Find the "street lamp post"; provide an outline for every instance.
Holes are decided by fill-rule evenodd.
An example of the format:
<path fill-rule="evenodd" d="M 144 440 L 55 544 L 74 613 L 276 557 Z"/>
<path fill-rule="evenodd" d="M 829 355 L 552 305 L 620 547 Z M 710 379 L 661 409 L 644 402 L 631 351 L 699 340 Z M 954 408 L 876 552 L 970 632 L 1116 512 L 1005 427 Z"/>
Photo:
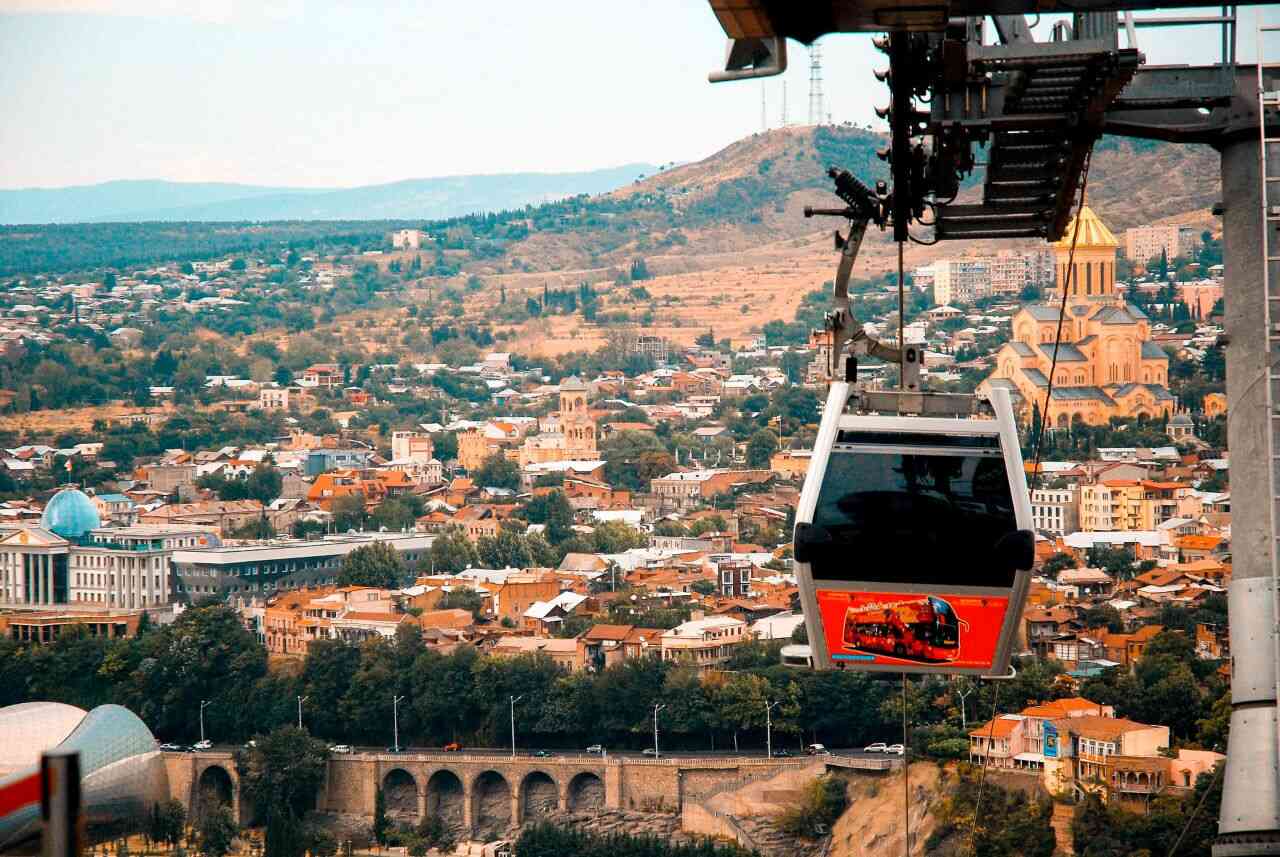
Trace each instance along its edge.
<path fill-rule="evenodd" d="M 310 696 L 303 696 L 299 695 L 297 698 L 297 712 L 298 728 L 303 729 L 302 720 L 302 704 L 308 700 Z"/>
<path fill-rule="evenodd" d="M 514 704 L 522 699 L 523 694 L 517 696 L 510 696 L 510 715 L 511 737 L 511 758 L 514 759 L 516 754 L 515 725 L 514 722 Z"/>
<path fill-rule="evenodd" d="M 200 700 L 199 717 L 200 739 L 202 743 L 205 741 L 205 733 L 203 712 L 206 707 L 212 703 L 207 700 Z"/>
<path fill-rule="evenodd" d="M 772 758 L 771 723 L 771 713 L 772 709 L 780 704 L 780 701 L 775 701 L 771 703 L 766 699 L 764 702 L 766 714 L 767 753 L 767 758 Z"/>
<path fill-rule="evenodd" d="M 400 696 L 393 696 L 393 735 L 394 751 L 398 754 L 400 749 L 398 739 L 398 704 L 406 698 L 402 695 Z"/>
<path fill-rule="evenodd" d="M 958 688 L 955 692 L 960 698 L 960 703 L 962 719 L 962 729 L 967 730 L 967 713 L 965 707 L 965 701 L 967 696 L 973 693 L 976 688 L 970 687 L 966 690 L 959 689 L 968 685 L 958 685 Z"/>
<path fill-rule="evenodd" d="M 655 704 L 653 713 L 654 727 L 654 754 L 655 758 L 660 758 L 659 745 L 659 721 L 658 717 L 660 712 L 667 707 L 665 704 Z"/>

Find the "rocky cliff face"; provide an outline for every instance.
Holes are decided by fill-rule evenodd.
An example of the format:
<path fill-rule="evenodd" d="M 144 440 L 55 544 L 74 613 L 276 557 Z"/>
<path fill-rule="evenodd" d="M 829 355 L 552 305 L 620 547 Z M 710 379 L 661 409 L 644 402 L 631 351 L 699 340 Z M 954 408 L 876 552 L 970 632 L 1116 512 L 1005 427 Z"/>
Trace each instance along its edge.
<path fill-rule="evenodd" d="M 908 801 L 901 772 L 877 778 L 862 776 L 851 777 L 848 786 L 849 806 L 833 827 L 828 852 L 829 857 L 901 857 L 904 853 L 904 837 L 906 833 L 904 806 Z M 941 792 L 945 787 L 943 770 L 933 763 L 921 762 L 910 765 L 910 814 L 911 855 L 923 855 L 925 843 L 935 826 L 933 808 L 942 797 Z"/>

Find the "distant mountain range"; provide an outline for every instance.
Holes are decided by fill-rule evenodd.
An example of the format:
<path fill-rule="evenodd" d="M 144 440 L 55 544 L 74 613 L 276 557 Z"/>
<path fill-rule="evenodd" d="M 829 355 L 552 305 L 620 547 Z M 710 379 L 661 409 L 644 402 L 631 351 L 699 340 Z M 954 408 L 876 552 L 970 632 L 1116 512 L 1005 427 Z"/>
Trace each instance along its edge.
<path fill-rule="evenodd" d="M 436 219 L 547 202 L 580 194 L 596 194 L 616 189 L 658 169 L 652 165 L 639 163 L 586 172 L 452 176 L 406 180 L 387 184 L 325 189 L 256 186 L 227 183 L 192 183 L 151 180 L 115 181 L 92 185 L 45 189 L 0 190 L 0 224 L 29 224 L 93 222 L 205 221 Z"/>

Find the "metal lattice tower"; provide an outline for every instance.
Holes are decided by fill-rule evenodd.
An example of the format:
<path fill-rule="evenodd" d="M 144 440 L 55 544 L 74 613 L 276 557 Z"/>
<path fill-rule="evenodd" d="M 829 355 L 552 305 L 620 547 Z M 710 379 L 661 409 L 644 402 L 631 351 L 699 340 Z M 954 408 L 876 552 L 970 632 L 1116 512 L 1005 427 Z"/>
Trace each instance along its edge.
<path fill-rule="evenodd" d="M 786 128 L 789 124 L 787 100 L 787 88 L 785 79 L 782 83 L 782 93 L 781 118 L 780 127 Z"/>
<path fill-rule="evenodd" d="M 808 125 L 817 125 L 822 124 L 825 114 L 823 100 L 821 60 L 821 48 L 820 43 L 815 41 L 809 48 L 810 63 Z"/>
<path fill-rule="evenodd" d="M 761 82 L 761 112 L 760 116 L 761 124 L 761 131 L 764 132 L 768 130 L 766 93 L 767 89 L 765 83 Z"/>

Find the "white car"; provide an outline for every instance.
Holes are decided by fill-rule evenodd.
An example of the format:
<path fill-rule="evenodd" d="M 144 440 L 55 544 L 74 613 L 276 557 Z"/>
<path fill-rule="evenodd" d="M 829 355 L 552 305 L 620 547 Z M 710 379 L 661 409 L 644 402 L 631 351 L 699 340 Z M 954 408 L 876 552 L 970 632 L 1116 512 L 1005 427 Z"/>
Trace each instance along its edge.
<path fill-rule="evenodd" d="M 182 749 L 181 745 L 170 743 L 159 744 L 159 749 L 164 752 L 180 752 Z"/>
<path fill-rule="evenodd" d="M 194 750 L 199 751 L 206 751 L 212 749 L 213 744 L 210 740 L 204 739 L 192 745 Z"/>
<path fill-rule="evenodd" d="M 332 745 L 328 748 L 330 753 L 339 754 L 349 754 L 353 752 L 351 745 L 340 744 Z"/>
<path fill-rule="evenodd" d="M 883 753 L 888 752 L 888 746 L 883 742 L 876 742 L 864 747 L 864 752 L 869 753 Z"/>
<path fill-rule="evenodd" d="M 901 756 L 905 754 L 905 749 L 904 745 L 899 743 L 890 745 L 883 751 L 886 753 Z"/>

